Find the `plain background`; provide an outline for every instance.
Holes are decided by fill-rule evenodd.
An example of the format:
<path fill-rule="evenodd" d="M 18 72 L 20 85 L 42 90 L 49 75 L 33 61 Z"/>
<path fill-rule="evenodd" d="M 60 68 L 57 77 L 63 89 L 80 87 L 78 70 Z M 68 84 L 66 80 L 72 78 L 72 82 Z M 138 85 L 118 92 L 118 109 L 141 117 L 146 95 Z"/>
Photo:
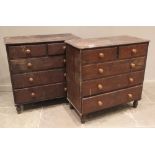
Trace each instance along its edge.
<path fill-rule="evenodd" d="M 155 51 L 154 53 L 155 45 L 155 28 L 153 25 L 152 27 L 146 26 L 148 27 L 140 26 L 118 26 L 89 26 L 52 26 L 48 27 L 44 26 L 43 27 L 31 26 L 25 26 L 21 27 L 21 26 L 16 27 L 10 26 L 11 27 L 7 27 L 3 26 L 5 27 L 0 27 L 0 78 L 0 91 L 6 91 L 11 90 L 11 87 L 10 78 L 8 65 L 6 51 L 3 39 L 3 37 L 8 36 L 28 35 L 45 34 L 51 34 L 68 33 L 72 33 L 78 36 L 83 38 L 102 37 L 112 36 L 119 35 L 129 35 L 139 37 L 150 40 L 147 63 L 146 70 L 145 78 L 145 82 L 154 81 L 155 79 L 155 73 L 154 69 L 155 65 Z"/>

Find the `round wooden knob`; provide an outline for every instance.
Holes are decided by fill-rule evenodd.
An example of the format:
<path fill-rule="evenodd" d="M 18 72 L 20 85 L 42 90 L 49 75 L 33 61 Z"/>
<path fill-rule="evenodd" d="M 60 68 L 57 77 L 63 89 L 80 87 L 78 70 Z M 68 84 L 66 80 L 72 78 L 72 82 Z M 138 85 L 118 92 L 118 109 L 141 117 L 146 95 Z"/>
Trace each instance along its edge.
<path fill-rule="evenodd" d="M 32 67 L 32 63 L 27 63 L 27 67 Z"/>
<path fill-rule="evenodd" d="M 133 68 L 135 68 L 136 65 L 133 63 L 132 63 L 129 65 Z"/>
<path fill-rule="evenodd" d="M 32 97 L 35 97 L 36 94 L 33 92 L 31 94 Z"/>
<path fill-rule="evenodd" d="M 103 102 L 102 101 L 98 101 L 98 105 L 101 106 L 103 105 Z"/>
<path fill-rule="evenodd" d="M 132 49 L 132 51 L 135 55 L 137 53 L 137 49 Z"/>
<path fill-rule="evenodd" d="M 32 53 L 31 52 L 31 50 L 30 49 L 26 49 L 25 53 L 26 52 L 28 54 Z"/>
<path fill-rule="evenodd" d="M 102 58 L 104 58 L 104 53 L 99 53 L 99 57 Z"/>
<path fill-rule="evenodd" d="M 98 84 L 98 88 L 99 90 L 103 89 L 103 85 L 102 84 Z"/>
<path fill-rule="evenodd" d="M 128 96 L 131 100 L 133 97 L 133 95 L 132 94 L 128 94 Z"/>
<path fill-rule="evenodd" d="M 66 77 L 66 73 L 64 73 L 64 77 Z"/>
<path fill-rule="evenodd" d="M 98 70 L 101 75 L 104 71 L 102 68 L 99 68 Z"/>
<path fill-rule="evenodd" d="M 130 77 L 129 80 L 131 83 L 134 82 L 134 79 Z"/>
<path fill-rule="evenodd" d="M 64 59 L 63 62 L 66 63 L 66 59 Z"/>
<path fill-rule="evenodd" d="M 64 91 L 67 91 L 67 88 L 65 86 Z"/>
<path fill-rule="evenodd" d="M 66 48 L 66 46 L 63 46 L 64 51 Z"/>
<path fill-rule="evenodd" d="M 31 76 L 29 79 L 30 82 L 33 82 L 34 80 Z"/>

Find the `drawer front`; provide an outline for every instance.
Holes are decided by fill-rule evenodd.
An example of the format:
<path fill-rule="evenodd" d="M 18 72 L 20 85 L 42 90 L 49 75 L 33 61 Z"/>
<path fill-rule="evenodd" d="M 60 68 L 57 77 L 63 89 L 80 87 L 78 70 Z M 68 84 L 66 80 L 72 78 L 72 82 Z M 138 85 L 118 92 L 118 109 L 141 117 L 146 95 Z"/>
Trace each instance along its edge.
<path fill-rule="evenodd" d="M 83 52 L 82 53 L 82 64 L 98 63 L 115 60 L 117 59 L 117 48 L 115 47 L 111 48 L 106 48 L 100 49 L 86 50 Z"/>
<path fill-rule="evenodd" d="M 60 84 L 56 84 L 43 86 L 28 88 L 24 89 L 14 90 L 14 92 L 16 104 L 28 103 L 41 101 L 45 100 L 58 98 L 67 96 L 66 95 L 66 92 L 64 88 L 65 88 L 66 84 L 64 83 L 58 83 Z"/>
<path fill-rule="evenodd" d="M 100 95 L 99 95 L 92 97 L 82 99 L 82 110 L 84 114 L 85 114 L 101 110 L 107 108 L 115 106 L 121 104 L 127 103 L 134 100 L 139 100 L 141 99 L 142 87 L 143 86 L 137 86 L 135 87 L 134 87 L 118 91 L 113 92 Z"/>
<path fill-rule="evenodd" d="M 119 58 L 122 59 L 132 58 L 136 57 L 145 56 L 147 55 L 147 52 L 148 44 L 136 44 L 138 45 L 133 45 L 123 46 L 119 47 Z"/>
<path fill-rule="evenodd" d="M 144 75 L 144 71 L 137 71 L 139 72 L 135 72 L 127 74 L 116 76 L 94 80 L 84 81 L 82 84 L 82 96 L 84 97 L 98 94 L 103 93 L 110 91 L 112 91 L 129 87 L 136 85 L 141 84 L 143 83 Z"/>
<path fill-rule="evenodd" d="M 51 69 L 56 68 L 60 68 L 64 67 L 64 56 L 52 56 L 54 57 L 49 57 L 37 58 L 25 59 L 15 60 L 11 60 L 10 63 L 11 67 L 9 68 L 11 68 L 11 72 L 15 74 L 20 73 L 24 73 L 28 72 L 39 71 Z"/>
<path fill-rule="evenodd" d="M 56 69 L 58 70 L 44 71 L 31 73 L 21 74 L 17 74 L 12 76 L 14 88 L 16 89 L 19 88 L 23 88 L 35 86 L 51 84 L 63 82 L 65 81 L 65 78 L 64 69 Z"/>
<path fill-rule="evenodd" d="M 142 58 L 138 58 L 129 60 L 116 61 L 112 62 L 103 63 L 88 65 L 82 67 L 82 78 L 83 80 L 87 80 L 99 78 L 109 76 L 121 74 L 125 73 L 129 73 L 130 71 L 134 71 L 143 70 L 145 67 L 145 57 L 140 57 Z"/>
<path fill-rule="evenodd" d="M 45 56 L 47 54 L 46 45 L 44 44 L 39 44 L 37 45 L 29 45 L 13 46 L 9 46 L 8 49 L 8 54 L 10 59 L 26 58 L 36 57 Z"/>
<path fill-rule="evenodd" d="M 53 55 L 64 54 L 65 52 L 66 47 L 65 43 L 50 43 L 52 44 L 48 44 L 48 55 Z"/>

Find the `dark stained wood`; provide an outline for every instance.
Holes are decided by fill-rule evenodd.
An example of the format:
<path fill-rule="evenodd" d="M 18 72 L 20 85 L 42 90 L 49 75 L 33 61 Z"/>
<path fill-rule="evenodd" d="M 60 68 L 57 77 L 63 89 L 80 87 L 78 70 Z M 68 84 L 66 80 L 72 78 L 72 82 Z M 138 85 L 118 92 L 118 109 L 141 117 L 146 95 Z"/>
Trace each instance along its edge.
<path fill-rule="evenodd" d="M 67 72 L 67 84 L 68 90 L 67 97 L 72 107 L 74 108 L 81 119 L 81 123 L 84 123 L 87 115 L 91 113 L 115 106 L 133 101 L 133 107 L 137 107 L 138 102 L 141 98 L 146 62 L 149 40 L 140 39 L 135 37 L 125 36 L 117 36 L 115 37 L 100 38 L 86 39 L 78 39 L 66 41 L 67 45 L 67 64 L 66 68 Z"/>
<path fill-rule="evenodd" d="M 7 47 L 9 48 L 8 55 L 9 53 L 9 58 L 12 59 L 25 58 L 36 57 L 45 56 L 47 51 L 46 50 L 46 45 L 44 44 L 39 44 L 37 45 L 27 45 L 15 46 L 11 46 Z M 27 50 L 29 50 L 29 53 L 27 53 Z"/>
<path fill-rule="evenodd" d="M 111 107 L 121 104 L 127 103 L 132 101 L 135 100 L 140 100 L 141 98 L 142 88 L 141 84 L 140 86 L 133 87 L 126 89 L 112 92 L 96 96 L 88 98 L 84 98 L 82 101 L 83 107 L 82 111 L 85 115 L 86 114 L 100 110 Z M 128 94 L 132 94 L 133 97 L 131 98 L 129 98 Z M 99 105 L 98 103 L 100 100 L 103 104 L 104 105 Z"/>
<path fill-rule="evenodd" d="M 132 86 L 141 84 L 143 83 L 144 75 L 144 71 L 140 71 L 136 72 L 120 75 L 110 77 L 106 78 L 103 78 L 95 80 L 91 80 L 82 82 L 82 95 L 83 97 L 95 95 L 103 93 L 120 89 L 127 88 Z M 100 84 L 103 87 L 99 88 Z M 134 81 L 129 81 L 132 80 Z"/>
<path fill-rule="evenodd" d="M 148 44 L 139 44 L 135 45 L 123 46 L 119 47 L 119 58 L 122 59 L 126 59 L 136 57 L 142 56 L 146 56 L 147 54 L 147 52 Z"/>
<path fill-rule="evenodd" d="M 52 69 L 56 68 L 60 68 L 64 67 L 65 63 L 64 65 L 64 60 L 65 56 L 63 55 L 61 56 L 45 57 L 36 58 L 26 59 L 11 60 L 10 62 L 11 68 L 11 72 L 15 74 L 20 73 L 24 73 L 36 71 L 40 71 Z M 29 62 L 32 66 L 30 67 L 28 66 Z"/>
<path fill-rule="evenodd" d="M 85 80 L 93 79 L 109 76 L 117 75 L 130 72 L 130 70 L 133 71 L 143 70 L 145 66 L 145 59 L 144 57 L 140 57 L 142 58 L 124 60 L 118 61 L 109 62 L 105 63 L 101 63 L 88 65 L 82 67 L 82 79 Z M 135 67 L 133 68 L 131 67 L 131 63 L 135 64 Z M 100 74 L 99 69 L 103 69 L 103 73 L 101 73 Z"/>
<path fill-rule="evenodd" d="M 80 95 L 81 97 L 80 84 L 79 86 L 80 80 L 80 63 L 81 61 L 80 56 L 80 52 L 76 49 L 70 46 L 67 46 L 67 50 L 66 57 L 67 61 L 66 65 L 66 69 L 67 77 L 66 76 L 67 82 L 67 99 L 74 104 L 74 106 L 80 113 L 81 111 L 81 106 L 80 101 L 81 103 Z"/>
<path fill-rule="evenodd" d="M 14 88 L 16 89 L 35 86 L 41 85 L 45 85 L 55 83 L 65 82 L 64 71 L 64 69 L 54 69 L 56 70 L 40 71 L 31 73 L 21 74 L 17 74 L 13 75 L 13 80 Z"/>
<path fill-rule="evenodd" d="M 107 48 L 97 49 L 86 50 L 82 52 L 82 64 L 98 63 L 101 63 L 102 62 L 116 60 L 117 58 L 117 48 L 115 47 L 111 48 Z"/>
<path fill-rule="evenodd" d="M 35 102 L 46 100 L 58 98 L 65 97 L 66 95 L 66 91 L 65 93 L 64 89 L 66 86 L 66 84 L 64 83 L 60 83 L 58 84 L 54 84 L 41 86 L 29 88 L 22 89 L 18 89 L 14 90 L 15 97 L 16 101 L 16 104 L 19 104 Z M 32 96 L 32 93 L 34 93 L 34 96 Z"/>
<path fill-rule="evenodd" d="M 66 47 L 65 43 L 51 43 L 53 44 L 48 44 L 48 55 L 53 55 L 64 54 L 65 52 Z"/>

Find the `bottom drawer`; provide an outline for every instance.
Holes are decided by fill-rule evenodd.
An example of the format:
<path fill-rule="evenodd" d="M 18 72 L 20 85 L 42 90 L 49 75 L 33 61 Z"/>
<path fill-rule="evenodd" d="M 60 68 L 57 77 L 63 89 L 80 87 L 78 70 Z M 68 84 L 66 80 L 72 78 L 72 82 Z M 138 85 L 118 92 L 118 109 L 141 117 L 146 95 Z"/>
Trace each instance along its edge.
<path fill-rule="evenodd" d="M 140 100 L 141 98 L 142 89 L 142 85 L 134 87 L 133 87 L 126 89 L 121 90 L 112 92 L 110 93 L 106 93 L 104 94 L 82 99 L 82 110 L 83 114 L 85 114 L 101 110 L 107 108 L 115 106 L 120 104 L 127 103 L 134 100 Z"/>
<path fill-rule="evenodd" d="M 48 85 L 36 87 L 29 88 L 23 89 L 14 90 L 15 100 L 16 104 L 30 103 L 34 102 L 43 101 L 45 100 L 58 98 L 65 97 L 66 95 L 66 84 L 64 83 L 58 83 L 56 84 Z"/>

